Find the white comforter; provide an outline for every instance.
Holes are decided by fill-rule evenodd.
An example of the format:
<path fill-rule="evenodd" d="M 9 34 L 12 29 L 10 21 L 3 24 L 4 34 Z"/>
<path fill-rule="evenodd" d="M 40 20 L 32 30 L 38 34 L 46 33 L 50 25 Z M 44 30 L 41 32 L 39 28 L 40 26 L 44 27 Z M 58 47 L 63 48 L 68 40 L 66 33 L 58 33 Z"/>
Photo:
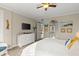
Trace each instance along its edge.
<path fill-rule="evenodd" d="M 22 56 L 61 56 L 74 55 L 79 55 L 78 49 L 79 50 L 78 48 L 74 50 L 74 48 L 73 48 L 70 50 L 67 49 L 64 44 L 65 42 L 65 40 L 61 40 L 49 38 L 45 38 L 45 39 L 39 41 L 35 43 L 30 45 L 24 49 L 21 55 Z M 76 52 L 76 50 L 77 50 L 77 51 Z"/>

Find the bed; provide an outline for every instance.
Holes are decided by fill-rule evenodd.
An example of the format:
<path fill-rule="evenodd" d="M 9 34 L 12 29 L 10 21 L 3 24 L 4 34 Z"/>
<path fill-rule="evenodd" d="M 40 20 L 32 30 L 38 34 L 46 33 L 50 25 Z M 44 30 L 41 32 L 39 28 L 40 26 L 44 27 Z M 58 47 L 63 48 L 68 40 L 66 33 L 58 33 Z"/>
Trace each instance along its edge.
<path fill-rule="evenodd" d="M 71 49 L 67 49 L 65 45 L 64 45 L 66 40 L 55 39 L 51 38 L 46 38 L 30 45 L 27 47 L 23 49 L 21 56 L 72 56 L 72 55 L 76 56 L 74 55 L 78 56 L 79 54 L 78 49 L 79 51 L 79 42 L 76 43 Z"/>

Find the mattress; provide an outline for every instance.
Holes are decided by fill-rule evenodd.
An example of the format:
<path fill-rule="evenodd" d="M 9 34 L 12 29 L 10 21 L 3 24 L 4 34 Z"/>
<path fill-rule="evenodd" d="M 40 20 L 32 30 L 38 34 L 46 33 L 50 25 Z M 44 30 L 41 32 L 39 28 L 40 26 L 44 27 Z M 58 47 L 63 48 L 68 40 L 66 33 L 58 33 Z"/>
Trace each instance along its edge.
<path fill-rule="evenodd" d="M 50 38 L 46 38 L 44 39 L 39 41 L 35 43 L 30 45 L 24 49 L 21 55 L 22 56 L 66 56 L 75 55 L 79 55 L 79 51 L 78 53 L 79 48 L 77 48 L 79 47 L 78 44 L 77 44 L 74 49 L 74 45 L 70 50 L 66 48 L 64 44 L 65 42 L 65 40 L 54 39 Z M 77 46 L 77 47 L 76 47 L 76 46 Z"/>
<path fill-rule="evenodd" d="M 58 39 L 55 40 L 51 38 L 47 38 L 39 42 L 38 43 L 36 46 L 35 51 L 35 55 L 38 56 L 51 56 L 54 55 L 52 56 L 58 55 L 56 56 L 63 55 L 67 55 L 66 52 L 66 50 L 63 42 L 65 41 L 57 40 Z M 61 44 L 61 42 L 62 42 L 62 43 Z"/>

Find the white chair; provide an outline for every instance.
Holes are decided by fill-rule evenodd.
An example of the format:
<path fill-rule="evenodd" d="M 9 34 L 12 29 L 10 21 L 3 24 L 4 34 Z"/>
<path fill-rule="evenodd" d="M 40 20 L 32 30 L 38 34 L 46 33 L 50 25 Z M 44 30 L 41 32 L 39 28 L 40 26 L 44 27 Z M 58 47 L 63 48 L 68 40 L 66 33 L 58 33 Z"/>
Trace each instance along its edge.
<path fill-rule="evenodd" d="M 0 56 L 4 54 L 7 54 L 8 45 L 5 43 L 0 42 Z"/>

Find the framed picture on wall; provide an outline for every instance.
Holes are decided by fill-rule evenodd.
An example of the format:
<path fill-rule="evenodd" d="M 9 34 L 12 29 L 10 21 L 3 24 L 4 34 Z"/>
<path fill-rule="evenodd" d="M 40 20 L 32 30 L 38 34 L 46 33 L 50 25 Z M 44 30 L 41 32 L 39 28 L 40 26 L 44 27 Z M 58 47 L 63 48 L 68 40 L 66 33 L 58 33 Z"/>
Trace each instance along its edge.
<path fill-rule="evenodd" d="M 65 33 L 65 28 L 61 28 L 61 32 L 64 33 Z"/>
<path fill-rule="evenodd" d="M 72 33 L 72 28 L 67 28 L 67 33 Z"/>

